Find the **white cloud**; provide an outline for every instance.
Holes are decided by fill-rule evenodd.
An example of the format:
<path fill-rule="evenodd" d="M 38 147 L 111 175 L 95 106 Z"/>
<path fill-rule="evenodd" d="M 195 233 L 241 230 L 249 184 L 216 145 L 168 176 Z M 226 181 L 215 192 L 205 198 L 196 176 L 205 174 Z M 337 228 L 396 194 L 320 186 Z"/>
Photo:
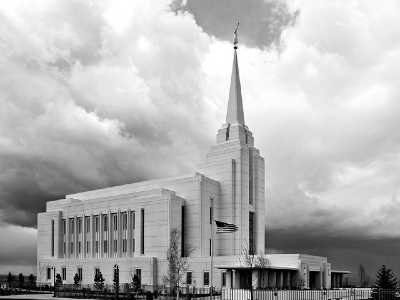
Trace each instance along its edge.
<path fill-rule="evenodd" d="M 71 192 L 158 176 L 172 175 L 191 170 L 204 156 L 216 130 L 224 122 L 232 58 L 232 45 L 209 36 L 195 23 L 193 16 L 188 13 L 175 14 L 169 10 L 167 1 L 56 1 L 37 1 L 33 7 L 26 1 L 2 1 L 0 5 L 0 198 L 3 222 L 32 225 L 35 212 L 42 209 L 45 201 Z M 239 45 L 239 56 L 246 122 L 255 135 L 256 144 L 266 158 L 268 225 L 276 229 L 311 225 L 335 232 L 358 230 L 370 235 L 400 235 L 394 225 L 400 176 L 397 171 L 400 165 L 399 102 L 400 42 L 394 37 L 399 36 L 398 1 L 387 1 L 384 7 L 372 1 L 342 1 L 328 2 L 292 1 L 292 10 L 301 10 L 296 25 L 287 29 L 283 35 L 283 47 L 279 53 Z"/>

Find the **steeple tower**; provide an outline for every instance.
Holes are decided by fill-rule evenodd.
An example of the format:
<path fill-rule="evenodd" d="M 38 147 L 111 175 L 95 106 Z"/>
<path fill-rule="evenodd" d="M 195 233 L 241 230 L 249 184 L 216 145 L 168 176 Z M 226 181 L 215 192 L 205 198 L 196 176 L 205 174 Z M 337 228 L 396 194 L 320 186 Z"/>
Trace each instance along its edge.
<path fill-rule="evenodd" d="M 247 242 L 250 253 L 264 253 L 265 241 L 265 167 L 264 160 L 258 149 L 254 147 L 254 140 L 252 132 L 245 126 L 237 54 L 237 47 L 238 41 L 237 37 L 238 23 L 234 32 L 234 54 L 226 121 L 218 131 L 216 139 L 216 144 L 212 146 L 206 157 L 205 163 L 200 166 L 199 171 L 205 175 L 219 182 L 219 197 L 213 197 L 214 215 L 218 220 L 239 226 L 238 231 L 229 235 L 218 235 L 214 238 L 216 255 L 239 255 Z"/>
<path fill-rule="evenodd" d="M 237 32 L 239 23 L 238 22 L 234 34 L 234 54 L 232 70 L 230 88 L 228 106 L 226 118 L 226 123 L 229 124 L 236 124 L 236 123 L 244 125 L 244 117 L 242 99 L 240 79 L 239 72 L 237 57 L 238 40 L 237 36 Z"/>

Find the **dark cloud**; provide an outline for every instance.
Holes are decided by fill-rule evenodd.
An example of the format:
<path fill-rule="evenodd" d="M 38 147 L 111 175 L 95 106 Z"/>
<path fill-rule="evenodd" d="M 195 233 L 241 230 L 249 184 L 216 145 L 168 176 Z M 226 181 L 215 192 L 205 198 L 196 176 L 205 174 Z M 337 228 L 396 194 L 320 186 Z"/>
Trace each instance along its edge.
<path fill-rule="evenodd" d="M 334 269 L 348 270 L 352 272 L 351 279 L 355 284 L 358 279 L 358 269 L 360 265 L 364 266 L 373 279 L 377 270 L 383 263 L 389 266 L 398 274 L 400 274 L 400 254 L 395 250 L 400 248 L 400 238 L 387 238 L 383 237 L 377 238 L 368 237 L 362 230 L 351 231 L 351 228 L 345 232 L 336 232 L 322 230 L 318 227 L 308 226 L 301 226 L 282 229 L 269 229 L 266 238 L 267 247 L 269 252 L 275 252 L 280 248 L 280 252 L 289 253 L 301 253 L 327 257 L 332 264 Z"/>
<path fill-rule="evenodd" d="M 171 5 L 172 9 L 177 12 L 182 12 L 186 11 L 193 14 L 197 22 L 203 29 L 207 33 L 213 35 L 222 40 L 232 41 L 233 30 L 236 22 L 240 20 L 240 42 L 252 47 L 267 48 L 274 46 L 278 48 L 281 46 L 281 39 L 282 31 L 289 26 L 294 26 L 299 11 L 290 11 L 285 1 L 247 0 L 249 1 L 235 0 L 221 0 L 217 1 L 211 0 L 175 0 Z"/>

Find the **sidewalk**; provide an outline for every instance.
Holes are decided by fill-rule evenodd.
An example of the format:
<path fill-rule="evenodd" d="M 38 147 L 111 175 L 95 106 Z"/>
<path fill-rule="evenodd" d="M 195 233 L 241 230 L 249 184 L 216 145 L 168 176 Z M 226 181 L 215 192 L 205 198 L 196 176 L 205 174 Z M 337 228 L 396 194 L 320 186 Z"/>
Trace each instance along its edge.
<path fill-rule="evenodd" d="M 50 294 L 28 294 L 16 295 L 0 296 L 0 299 L 20 299 L 39 300 L 55 300 L 53 299 L 62 300 L 71 300 L 71 298 L 55 298 L 53 297 L 53 293 L 48 293 Z M 88 300 L 86 299 L 82 299 L 74 298 L 74 300 Z"/>

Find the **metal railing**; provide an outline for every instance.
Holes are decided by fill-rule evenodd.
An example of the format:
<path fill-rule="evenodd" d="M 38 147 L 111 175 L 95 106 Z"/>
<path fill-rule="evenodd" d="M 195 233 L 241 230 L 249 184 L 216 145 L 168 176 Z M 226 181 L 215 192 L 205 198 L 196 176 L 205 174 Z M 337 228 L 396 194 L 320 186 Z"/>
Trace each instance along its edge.
<path fill-rule="evenodd" d="M 391 300 L 400 299 L 400 292 L 397 290 L 390 290 L 366 288 L 350 288 L 346 289 L 318 290 L 263 290 L 259 289 L 251 291 L 252 290 L 236 289 L 222 289 L 221 300 L 371 300 L 369 299 L 378 300 Z"/>

